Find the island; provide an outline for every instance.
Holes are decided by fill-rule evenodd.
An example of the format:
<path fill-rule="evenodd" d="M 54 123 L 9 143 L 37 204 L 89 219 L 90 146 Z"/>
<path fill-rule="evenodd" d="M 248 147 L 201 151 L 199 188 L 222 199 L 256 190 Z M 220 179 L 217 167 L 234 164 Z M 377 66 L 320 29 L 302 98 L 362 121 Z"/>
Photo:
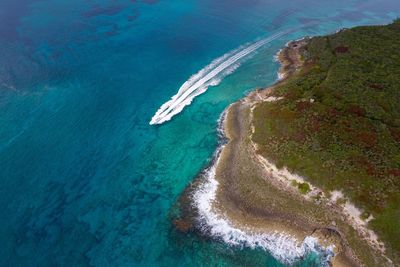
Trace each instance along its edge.
<path fill-rule="evenodd" d="M 184 216 L 173 221 L 180 230 L 196 229 L 217 237 L 228 243 L 263 247 L 284 263 L 290 264 L 302 257 L 310 249 L 324 254 L 327 266 L 400 266 L 400 19 L 391 24 L 382 26 L 363 26 L 342 30 L 327 36 L 310 37 L 290 42 L 276 56 L 281 64 L 278 81 L 272 87 L 255 90 L 227 108 L 220 120 L 221 143 L 213 162 L 188 188 L 181 201 Z M 273 248 L 278 242 L 280 250 Z"/>

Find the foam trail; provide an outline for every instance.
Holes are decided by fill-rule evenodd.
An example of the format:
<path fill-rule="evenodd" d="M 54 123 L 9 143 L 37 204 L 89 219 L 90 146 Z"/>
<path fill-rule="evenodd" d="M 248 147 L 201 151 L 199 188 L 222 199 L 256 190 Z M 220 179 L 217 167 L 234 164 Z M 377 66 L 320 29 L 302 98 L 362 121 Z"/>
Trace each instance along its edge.
<path fill-rule="evenodd" d="M 209 88 L 207 87 L 218 85 L 221 80 L 226 76 L 232 73 L 239 65 L 241 60 L 263 46 L 280 37 L 291 32 L 289 31 L 284 31 L 275 34 L 269 37 L 244 46 L 234 50 L 216 59 L 197 73 L 189 78 L 180 88 L 177 94 L 173 96 L 170 100 L 162 105 L 151 119 L 150 124 L 161 124 L 171 119 L 175 115 L 181 112 L 185 106 L 190 104 L 195 97 L 205 92 Z"/>

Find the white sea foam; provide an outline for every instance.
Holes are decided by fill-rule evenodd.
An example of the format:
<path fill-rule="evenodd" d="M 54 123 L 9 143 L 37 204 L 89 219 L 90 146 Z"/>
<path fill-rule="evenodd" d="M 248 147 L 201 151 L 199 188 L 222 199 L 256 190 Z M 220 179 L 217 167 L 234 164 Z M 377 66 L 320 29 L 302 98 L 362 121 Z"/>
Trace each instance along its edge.
<path fill-rule="evenodd" d="M 223 214 L 216 212 L 213 206 L 215 200 L 219 182 L 215 178 L 216 166 L 219 160 L 219 153 L 223 147 L 222 145 L 217 152 L 215 164 L 208 168 L 203 174 L 204 181 L 200 187 L 194 192 L 193 196 L 194 204 L 198 211 L 198 224 L 201 230 L 215 238 L 217 238 L 230 245 L 243 247 L 256 248 L 260 248 L 267 251 L 278 260 L 285 264 L 292 264 L 305 257 L 308 253 L 313 252 L 317 253 L 322 256 L 324 266 L 329 266 L 329 261 L 333 255 L 333 245 L 325 248 L 319 245 L 316 238 L 310 236 L 305 238 L 301 243 L 291 236 L 287 234 L 279 232 L 265 233 L 255 233 L 248 229 L 237 229 L 232 222 Z"/>
<path fill-rule="evenodd" d="M 233 72 L 239 67 L 242 60 L 263 46 L 280 37 L 291 32 L 289 31 L 284 31 L 275 34 L 267 38 L 245 45 L 226 54 L 216 59 L 197 73 L 193 75 L 182 85 L 174 96 L 160 107 L 152 118 L 150 122 L 151 125 L 156 124 L 161 124 L 169 120 L 174 116 L 182 111 L 185 106 L 190 104 L 195 97 L 205 92 L 209 87 L 218 85 L 222 79 Z"/>

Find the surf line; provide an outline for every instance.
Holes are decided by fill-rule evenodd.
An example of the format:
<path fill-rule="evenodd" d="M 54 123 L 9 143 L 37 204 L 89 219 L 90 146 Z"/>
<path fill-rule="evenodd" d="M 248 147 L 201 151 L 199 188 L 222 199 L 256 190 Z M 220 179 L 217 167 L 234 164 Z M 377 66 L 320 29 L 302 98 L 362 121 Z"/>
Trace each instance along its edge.
<path fill-rule="evenodd" d="M 230 246 L 240 248 L 261 249 L 268 252 L 276 259 L 282 263 L 289 266 L 295 265 L 313 254 L 317 257 L 322 267 L 329 267 L 331 260 L 334 255 L 334 245 L 322 246 L 316 237 L 310 236 L 306 236 L 302 241 L 287 233 L 276 231 L 264 232 L 244 226 L 238 228 L 235 224 L 226 214 L 214 205 L 218 205 L 217 192 L 220 185 L 216 177 L 216 170 L 221 158 L 221 153 L 228 141 L 225 135 L 224 122 L 226 118 L 228 107 L 221 115 L 218 121 L 218 128 L 219 145 L 215 151 L 211 165 L 204 170 L 200 175 L 201 182 L 192 193 L 192 207 L 196 210 L 197 214 L 195 226 L 199 231 L 217 241 L 221 241 Z"/>
<path fill-rule="evenodd" d="M 195 97 L 207 91 L 208 87 L 218 85 L 223 78 L 232 73 L 240 66 L 240 61 L 263 46 L 293 31 L 294 30 L 286 30 L 288 31 L 283 31 L 261 40 L 245 45 L 233 50 L 214 60 L 208 65 L 192 76 L 184 83 L 182 85 L 174 96 L 160 107 L 150 121 L 149 125 L 161 124 L 169 120 L 183 110 L 185 106 L 189 105 Z"/>

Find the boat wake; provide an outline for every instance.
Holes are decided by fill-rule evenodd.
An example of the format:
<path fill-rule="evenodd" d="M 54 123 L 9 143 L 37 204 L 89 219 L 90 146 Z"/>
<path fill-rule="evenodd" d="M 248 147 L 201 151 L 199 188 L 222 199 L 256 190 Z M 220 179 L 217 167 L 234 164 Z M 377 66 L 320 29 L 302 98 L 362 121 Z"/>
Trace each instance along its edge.
<path fill-rule="evenodd" d="M 283 31 L 275 34 L 269 37 L 240 47 L 216 59 L 197 73 L 192 76 L 181 86 L 176 94 L 167 102 L 162 105 L 151 119 L 150 125 L 161 124 L 169 120 L 174 116 L 182 111 L 184 107 L 190 104 L 195 97 L 205 92 L 209 87 L 218 85 L 222 79 L 233 72 L 239 67 L 242 60 L 260 48 L 276 39 L 288 34 L 291 30 L 287 31 Z"/>

